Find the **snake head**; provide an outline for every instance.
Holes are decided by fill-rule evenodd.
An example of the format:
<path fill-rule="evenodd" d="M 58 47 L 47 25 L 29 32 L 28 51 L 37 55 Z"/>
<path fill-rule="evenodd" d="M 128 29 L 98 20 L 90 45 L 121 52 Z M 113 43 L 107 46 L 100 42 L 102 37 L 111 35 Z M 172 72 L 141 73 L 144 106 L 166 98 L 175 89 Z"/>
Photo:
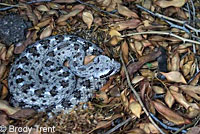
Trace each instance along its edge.
<path fill-rule="evenodd" d="M 109 57 L 102 55 L 98 55 L 100 56 L 95 57 L 94 62 L 93 64 L 97 65 L 95 67 L 96 72 L 95 70 L 93 77 L 96 78 L 107 78 L 115 74 L 120 71 L 120 67 L 121 67 L 120 63 L 119 63 L 113 59 L 110 59 Z"/>

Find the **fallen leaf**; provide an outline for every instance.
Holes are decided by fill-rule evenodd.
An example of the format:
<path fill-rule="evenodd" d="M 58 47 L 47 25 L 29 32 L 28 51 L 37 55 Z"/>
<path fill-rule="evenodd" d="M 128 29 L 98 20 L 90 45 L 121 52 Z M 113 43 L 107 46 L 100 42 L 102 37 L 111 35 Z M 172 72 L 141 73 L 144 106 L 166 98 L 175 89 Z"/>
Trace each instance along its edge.
<path fill-rule="evenodd" d="M 183 76 L 180 72 L 176 71 L 172 71 L 167 73 L 161 72 L 159 72 L 163 75 L 164 75 L 169 82 L 174 82 L 187 84 L 187 83 Z"/>
<path fill-rule="evenodd" d="M 4 113 L 0 112 L 0 126 L 5 126 L 9 125 L 8 118 L 7 120 L 7 115 Z M 1 130 L 2 130 L 2 129 L 1 128 Z"/>
<path fill-rule="evenodd" d="M 170 91 L 168 90 L 165 96 L 165 102 L 168 106 L 170 109 L 172 106 L 175 102 L 175 100 Z"/>
<path fill-rule="evenodd" d="M 181 116 L 175 112 L 168 108 L 164 105 L 161 103 L 156 101 L 152 101 L 153 104 L 157 111 L 162 115 L 168 120 L 172 122 L 177 125 L 187 124 L 191 123 L 191 121 Z"/>
<path fill-rule="evenodd" d="M 158 94 L 164 94 L 165 92 L 165 90 L 161 87 L 157 86 L 153 86 L 152 88 L 155 93 Z"/>
<path fill-rule="evenodd" d="M 3 77 L 6 71 L 6 67 L 7 68 L 5 64 L 1 64 L 0 67 L 0 79 L 3 79 Z"/>
<path fill-rule="evenodd" d="M 179 71 L 180 65 L 180 58 L 178 53 L 177 53 L 172 57 L 171 61 L 172 67 L 171 66 L 171 71 Z"/>
<path fill-rule="evenodd" d="M 87 24 L 88 28 L 89 29 L 90 29 L 93 22 L 93 16 L 91 12 L 83 12 L 82 17 L 83 21 Z"/>
<path fill-rule="evenodd" d="M 2 85 L 2 89 L 0 89 L 1 93 L 0 94 L 0 99 L 2 99 L 2 100 L 6 98 L 8 94 L 8 90 L 6 86 L 4 84 L 0 84 Z"/>
<path fill-rule="evenodd" d="M 8 103 L 6 101 L 0 100 L 0 110 L 4 111 L 6 114 L 11 115 L 15 114 L 16 112 L 20 110 L 20 108 L 14 108 L 8 105 Z"/>
<path fill-rule="evenodd" d="M 188 132 L 185 134 L 200 134 L 200 126 L 197 126 L 190 128 Z"/>
<path fill-rule="evenodd" d="M 70 13 L 66 15 L 62 15 L 58 18 L 57 23 L 60 23 L 67 20 L 68 18 L 76 16 L 76 15 L 82 11 L 85 7 L 86 6 L 81 5 L 75 5 L 77 6 L 73 7 L 72 11 Z"/>
<path fill-rule="evenodd" d="M 108 128 L 110 125 L 111 127 L 111 125 L 113 121 L 114 120 L 118 118 L 121 118 L 123 116 L 119 114 L 116 114 L 112 116 L 111 119 L 110 119 L 106 121 L 102 121 L 98 122 L 99 123 L 95 126 L 97 127 L 95 128 L 86 134 L 91 134 L 92 133 L 96 130 L 102 128 Z"/>
<path fill-rule="evenodd" d="M 111 41 L 110 39 L 109 44 L 111 44 L 113 46 L 117 45 L 119 41 L 123 40 L 124 39 L 118 36 L 122 36 L 121 35 L 117 30 L 111 29 L 113 30 L 110 30 L 109 34 L 111 37 Z"/>
<path fill-rule="evenodd" d="M 114 25 L 114 29 L 118 30 L 116 31 L 121 31 L 127 29 L 132 29 L 136 28 L 140 25 L 141 21 L 138 19 L 130 19 L 132 20 L 123 21 L 119 22 Z"/>
<path fill-rule="evenodd" d="M 138 62 L 136 62 L 129 64 L 127 68 L 130 76 L 134 76 L 132 75 L 139 70 L 145 63 L 150 62 L 154 60 L 161 55 L 161 52 L 159 51 L 155 52 L 153 52 L 144 56 L 140 57 Z M 122 77 L 124 77 L 125 76 L 123 72 Z"/>
<path fill-rule="evenodd" d="M 134 129 L 127 131 L 126 130 L 126 134 L 146 134 L 144 130 L 139 128 L 134 128 Z"/>
<path fill-rule="evenodd" d="M 42 11 L 45 12 L 50 10 L 44 5 L 40 5 L 36 7 L 39 11 Z"/>
<path fill-rule="evenodd" d="M 190 107 L 190 104 L 188 103 L 183 95 L 183 94 L 173 91 L 171 91 L 171 93 L 174 97 L 176 101 L 187 109 Z"/>
<path fill-rule="evenodd" d="M 122 52 L 123 59 L 124 59 L 126 65 L 128 63 L 128 59 L 129 55 L 128 57 L 129 50 L 128 45 L 126 41 L 125 40 L 122 44 L 121 48 Z"/>
<path fill-rule="evenodd" d="M 14 45 L 12 45 L 8 48 L 5 59 L 8 60 L 13 56 L 14 49 Z"/>
<path fill-rule="evenodd" d="M 137 76 L 133 78 L 131 82 L 133 83 L 131 84 L 136 84 L 145 79 L 143 76 Z"/>
<path fill-rule="evenodd" d="M 199 101 L 200 99 L 200 95 L 199 97 L 200 93 L 200 86 L 185 85 L 184 85 L 180 85 L 179 88 L 181 89 L 187 94 L 193 98 L 194 98 Z"/>
<path fill-rule="evenodd" d="M 137 125 L 137 126 L 141 127 L 139 128 L 145 131 L 145 134 L 159 134 L 160 133 L 153 124 L 149 123 L 141 123 Z M 138 133 L 137 132 L 137 134 L 138 134 Z"/>
<path fill-rule="evenodd" d="M 35 114 L 37 112 L 32 109 L 22 109 L 20 110 L 15 113 L 11 115 L 8 116 L 14 119 L 18 119 L 22 118 L 24 118 L 22 119 L 27 118 Z"/>
<path fill-rule="evenodd" d="M 50 36 L 52 34 L 53 26 L 51 24 L 45 28 L 42 32 L 40 36 L 40 39 L 43 39 Z"/>
<path fill-rule="evenodd" d="M 48 23 L 50 23 L 52 19 L 50 18 L 48 19 L 47 19 L 37 24 L 37 27 L 42 28 L 48 25 L 50 24 Z"/>
<path fill-rule="evenodd" d="M 126 95 L 126 90 L 124 90 L 121 92 L 121 96 L 123 104 L 127 109 L 129 107 L 129 103 L 128 99 Z"/>
<path fill-rule="evenodd" d="M 139 18 L 137 14 L 126 7 L 120 4 L 118 4 L 118 11 L 120 14 L 129 18 L 131 17 L 135 18 Z"/>
<path fill-rule="evenodd" d="M 171 1 L 165 0 L 160 0 L 156 1 L 156 4 L 162 8 L 166 8 L 171 6 L 176 7 L 182 7 L 184 5 L 186 5 L 184 4 L 188 1 L 186 0 L 169 0 Z"/>
<path fill-rule="evenodd" d="M 136 102 L 132 102 L 129 106 L 129 108 L 131 111 L 136 117 L 140 118 L 141 112 L 142 112 L 142 108 L 139 103 L 135 101 Z"/>
<path fill-rule="evenodd" d="M 75 3 L 77 1 L 75 0 L 55 0 L 52 2 L 59 3 L 66 3 L 70 4 L 71 3 Z"/>
<path fill-rule="evenodd" d="M 184 66 L 183 64 L 182 71 L 184 76 L 187 76 L 190 72 L 191 66 L 192 68 L 193 61 L 188 61 Z"/>

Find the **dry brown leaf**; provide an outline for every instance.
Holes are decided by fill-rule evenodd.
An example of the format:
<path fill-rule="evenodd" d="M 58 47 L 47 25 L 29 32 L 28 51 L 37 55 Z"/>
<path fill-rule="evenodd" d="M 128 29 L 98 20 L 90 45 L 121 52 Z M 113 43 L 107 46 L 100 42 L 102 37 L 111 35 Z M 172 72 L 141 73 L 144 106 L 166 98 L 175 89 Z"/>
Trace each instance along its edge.
<path fill-rule="evenodd" d="M 139 123 L 141 124 L 136 125 L 140 127 L 140 129 L 144 130 L 146 134 L 159 134 L 160 133 L 153 124 L 149 123 Z"/>
<path fill-rule="evenodd" d="M 200 95 L 199 97 L 200 93 L 200 86 L 185 85 L 184 85 L 182 85 L 178 87 L 183 90 L 185 93 L 194 98 L 198 100 L 199 102 L 200 98 Z"/>
<path fill-rule="evenodd" d="M 49 11 L 49 10 L 46 5 L 40 5 L 36 7 L 39 11 L 43 11 L 44 12 Z"/>
<path fill-rule="evenodd" d="M 45 28 L 42 32 L 40 36 L 40 40 L 41 39 L 48 37 L 52 34 L 53 26 L 51 24 Z"/>
<path fill-rule="evenodd" d="M 0 67 L 0 79 L 2 79 L 6 71 L 6 65 L 5 64 L 1 64 Z"/>
<path fill-rule="evenodd" d="M 96 130 L 102 128 L 106 128 L 110 126 L 111 126 L 111 125 L 113 121 L 114 120 L 118 118 L 121 118 L 123 116 L 119 114 L 116 114 L 110 117 L 112 118 L 108 119 L 106 120 L 108 121 L 103 121 L 97 122 L 99 123 L 95 126 L 97 127 L 95 128 L 86 134 L 90 134 Z"/>
<path fill-rule="evenodd" d="M 194 118 L 198 116 L 200 112 L 199 106 L 195 103 L 190 103 L 191 107 L 189 107 L 187 115 L 188 118 Z"/>
<path fill-rule="evenodd" d="M 108 4 L 110 5 L 106 7 L 106 11 L 110 12 L 114 10 L 115 10 L 115 9 L 117 5 L 116 1 L 114 0 L 112 0 L 110 4 Z"/>
<path fill-rule="evenodd" d="M 191 64 L 190 72 L 189 72 L 191 76 L 194 76 L 194 74 L 196 70 L 196 66 L 197 66 L 195 62 L 193 62 L 192 66 Z"/>
<path fill-rule="evenodd" d="M 122 21 L 120 22 L 115 24 L 114 27 L 117 31 L 121 31 L 127 29 L 132 29 L 137 28 L 140 24 L 142 22 L 138 19 L 130 19 L 132 20 Z"/>
<path fill-rule="evenodd" d="M 77 5 L 75 6 L 74 6 L 72 10 L 69 14 L 65 15 L 62 15 L 58 18 L 57 23 L 60 23 L 67 20 L 68 18 L 76 16 L 76 15 L 82 11 L 85 7 L 86 6 L 81 5 Z"/>
<path fill-rule="evenodd" d="M 140 118 L 140 116 L 142 112 L 142 108 L 139 103 L 135 101 L 136 102 L 132 102 L 129 106 L 129 108 L 134 115 L 139 118 Z"/>
<path fill-rule="evenodd" d="M 164 94 L 165 92 L 165 90 L 161 87 L 157 86 L 153 86 L 152 88 L 155 93 L 158 94 Z"/>
<path fill-rule="evenodd" d="M 129 102 L 127 97 L 126 96 L 126 90 L 124 90 L 121 92 L 121 96 L 123 104 L 127 109 L 129 106 Z"/>
<path fill-rule="evenodd" d="M 101 93 L 100 94 L 96 94 L 96 98 L 98 98 L 102 100 L 102 103 L 106 104 L 110 102 L 110 101 L 107 94 L 106 93 L 106 92 L 101 91 Z"/>
<path fill-rule="evenodd" d="M 131 17 L 135 18 L 139 18 L 137 14 L 126 7 L 120 4 L 118 4 L 118 11 L 120 14 L 129 18 Z"/>
<path fill-rule="evenodd" d="M 174 82 L 187 84 L 187 83 L 183 76 L 180 72 L 176 71 L 172 71 L 167 73 L 161 72 L 159 72 L 163 75 L 164 75 L 169 82 Z"/>
<path fill-rule="evenodd" d="M 8 105 L 8 103 L 6 101 L 0 100 L 0 110 L 4 111 L 6 114 L 11 115 L 15 114 L 15 113 L 21 109 L 18 108 L 14 108 Z"/>
<path fill-rule="evenodd" d="M 171 91 L 171 93 L 177 102 L 179 103 L 187 109 L 191 106 L 190 105 L 186 100 L 184 96 L 180 93 L 173 91 Z"/>
<path fill-rule="evenodd" d="M 154 72 L 148 69 L 141 69 L 139 70 L 141 74 L 141 75 L 150 79 L 154 78 L 155 74 Z"/>
<path fill-rule="evenodd" d="M 156 4 L 162 8 L 166 8 L 171 6 L 176 7 L 181 7 L 188 1 L 186 0 L 170 0 L 172 1 L 164 0 L 159 0 L 155 2 L 157 3 Z"/>
<path fill-rule="evenodd" d="M 173 85 L 169 87 L 169 89 L 175 91 L 175 92 L 179 92 L 179 88 L 177 86 L 173 86 Z"/>
<path fill-rule="evenodd" d="M 188 132 L 185 134 L 200 134 L 200 126 L 197 126 L 190 128 Z"/>
<path fill-rule="evenodd" d="M 188 61 L 184 66 L 183 64 L 182 71 L 184 76 L 187 76 L 190 72 L 191 66 L 192 68 L 193 61 Z"/>
<path fill-rule="evenodd" d="M 0 111 L 0 120 L 1 132 L 4 132 L 1 130 L 3 130 L 2 126 L 6 126 L 9 125 L 8 118 L 7 120 L 7 115 L 5 113 L 1 113 Z"/>
<path fill-rule="evenodd" d="M 105 7 L 109 6 L 112 0 L 97 0 L 97 1 L 101 6 Z"/>
<path fill-rule="evenodd" d="M 177 53 L 172 57 L 171 62 L 172 66 L 171 67 L 171 71 L 179 71 L 180 65 L 180 58 L 178 53 Z"/>
<path fill-rule="evenodd" d="M 143 52 L 144 47 L 142 43 L 139 41 L 134 41 L 134 45 L 137 52 L 141 57 Z"/>
<path fill-rule="evenodd" d="M 170 91 L 168 90 L 165 97 L 165 102 L 168 106 L 170 109 L 172 106 L 175 102 L 175 100 Z"/>
<path fill-rule="evenodd" d="M 145 132 L 145 131 L 141 129 L 137 128 L 134 128 L 134 129 L 127 131 L 126 130 L 126 134 L 148 134 L 146 133 Z"/>
<path fill-rule="evenodd" d="M 6 60 L 6 54 L 7 50 L 4 44 L 0 43 L 0 59 L 2 60 Z"/>
<path fill-rule="evenodd" d="M 133 83 L 131 84 L 136 84 L 145 79 L 144 78 L 143 76 L 137 76 L 133 78 L 131 82 Z"/>
<path fill-rule="evenodd" d="M 109 44 L 111 44 L 113 46 L 117 45 L 119 41 L 124 40 L 122 39 L 124 38 L 118 37 L 122 35 L 117 31 L 113 29 L 111 30 L 110 30 L 109 34 L 111 37 L 111 41 L 110 39 Z"/>
<path fill-rule="evenodd" d="M 0 99 L 2 99 L 2 100 L 6 98 L 8 94 L 8 90 L 6 86 L 4 84 L 1 90 Z"/>
<path fill-rule="evenodd" d="M 59 3 L 66 3 L 70 4 L 71 3 L 75 3 L 77 1 L 75 0 L 55 0 L 52 2 Z"/>
<path fill-rule="evenodd" d="M 149 54 L 145 55 L 141 57 L 140 57 L 138 62 L 134 62 L 134 63 L 128 65 L 128 68 L 127 68 L 130 75 L 131 77 L 133 74 L 133 73 L 137 72 L 145 63 L 150 62 L 154 60 L 161 55 L 161 52 L 159 51 L 155 52 L 153 52 Z M 123 72 L 122 77 L 124 77 L 124 73 Z"/>
<path fill-rule="evenodd" d="M 50 23 L 52 19 L 53 18 L 49 18 L 37 24 L 37 27 L 41 28 L 48 25 L 49 23 L 50 25 Z"/>
<path fill-rule="evenodd" d="M 32 109 L 22 109 L 13 114 L 8 117 L 10 117 L 14 119 L 17 119 L 24 118 L 22 119 L 27 118 L 31 116 L 37 112 Z"/>
<path fill-rule="evenodd" d="M 168 108 L 164 105 L 161 103 L 156 101 L 152 101 L 152 102 L 154 105 L 154 106 L 159 113 L 165 117 L 165 118 L 174 123 L 177 125 L 187 124 L 191 123 L 190 120 L 187 119 L 181 116 L 175 112 Z"/>
<path fill-rule="evenodd" d="M 93 22 L 93 16 L 91 12 L 83 12 L 82 17 L 83 21 L 87 24 L 88 28 L 89 29 L 90 29 Z"/>
<path fill-rule="evenodd" d="M 47 3 L 50 8 L 53 9 L 60 9 L 61 7 L 62 6 L 56 3 L 55 4 L 55 0 L 54 2 L 49 2 Z"/>
<path fill-rule="evenodd" d="M 129 50 L 128 45 L 126 41 L 125 40 L 122 44 L 121 48 L 122 52 L 122 55 L 124 60 L 127 65 L 128 62 L 128 56 L 129 58 L 128 54 Z"/>
<path fill-rule="evenodd" d="M 6 57 L 6 60 L 9 60 L 13 55 L 14 49 L 14 45 L 11 45 L 8 49 L 6 55 L 5 59 Z"/>

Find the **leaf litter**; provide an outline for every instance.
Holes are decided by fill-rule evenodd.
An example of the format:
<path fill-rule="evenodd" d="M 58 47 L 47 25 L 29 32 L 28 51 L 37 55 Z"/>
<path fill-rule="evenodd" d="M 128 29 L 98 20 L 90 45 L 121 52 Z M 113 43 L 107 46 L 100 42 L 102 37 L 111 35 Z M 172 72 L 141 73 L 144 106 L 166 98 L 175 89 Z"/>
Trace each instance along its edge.
<path fill-rule="evenodd" d="M 199 28 L 200 26 L 198 22 L 200 15 L 199 11 L 200 3 L 195 0 L 159 0 L 155 1 L 149 0 L 99 0 L 95 1 L 89 0 L 85 1 L 75 0 L 46 0 L 40 1 L 10 0 L 6 0 L 0 3 L 0 13 L 2 17 L 8 14 L 17 13 L 25 19 L 33 24 L 26 34 L 26 39 L 18 44 L 9 46 L 1 42 L 0 47 L 0 78 L 1 82 L 0 91 L 0 125 L 30 126 L 39 125 L 44 127 L 55 126 L 56 133 L 71 133 L 75 134 L 84 133 L 104 133 L 108 134 L 113 133 L 141 134 L 160 133 L 177 133 L 181 131 L 195 134 L 199 133 L 200 128 L 198 123 L 200 111 L 199 104 L 200 97 L 199 74 Z M 9 105 L 9 91 L 7 83 L 7 77 L 9 73 L 9 68 L 13 61 L 16 54 L 20 54 L 28 45 L 40 39 L 57 34 L 75 34 L 91 41 L 103 48 L 105 54 L 120 61 L 120 52 L 122 52 L 122 59 L 126 66 L 122 66 L 120 73 L 110 78 L 107 84 L 99 91 L 95 93 L 91 101 L 86 104 L 80 104 L 69 114 L 63 114 L 55 115 L 50 121 L 45 113 L 37 113 L 31 109 L 26 109 L 14 108 Z M 90 63 L 95 56 L 85 58 L 85 64 Z M 133 92 L 127 77 L 130 77 L 132 86 L 137 93 Z M 153 121 L 151 119 L 155 117 L 158 119 Z M 34 129 L 31 133 L 37 133 Z M 129 75 L 126 75 L 126 68 Z M 168 127 L 164 127 L 167 123 Z"/>

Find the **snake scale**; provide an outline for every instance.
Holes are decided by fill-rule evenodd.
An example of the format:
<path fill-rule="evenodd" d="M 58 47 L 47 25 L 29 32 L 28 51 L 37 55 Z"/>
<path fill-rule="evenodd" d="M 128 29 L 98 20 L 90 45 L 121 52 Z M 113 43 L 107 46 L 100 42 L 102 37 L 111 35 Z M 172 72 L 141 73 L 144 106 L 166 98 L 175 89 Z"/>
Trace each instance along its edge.
<path fill-rule="evenodd" d="M 120 69 L 120 63 L 102 54 L 102 49 L 101 49 L 91 42 L 83 39 L 79 37 L 72 35 L 56 35 L 38 41 L 27 47 L 19 56 L 15 61 L 10 70 L 8 81 L 11 96 L 10 103 L 16 107 L 19 106 L 25 108 L 32 108 L 38 111 L 49 112 L 57 113 L 63 110 L 66 114 L 70 110 L 80 102 L 87 102 L 91 98 L 94 91 L 100 89 L 106 82 L 108 77 L 117 73 Z M 84 65 L 85 56 L 89 55 L 97 55 L 91 63 Z M 64 61 L 68 61 L 68 67 L 64 66 Z"/>

